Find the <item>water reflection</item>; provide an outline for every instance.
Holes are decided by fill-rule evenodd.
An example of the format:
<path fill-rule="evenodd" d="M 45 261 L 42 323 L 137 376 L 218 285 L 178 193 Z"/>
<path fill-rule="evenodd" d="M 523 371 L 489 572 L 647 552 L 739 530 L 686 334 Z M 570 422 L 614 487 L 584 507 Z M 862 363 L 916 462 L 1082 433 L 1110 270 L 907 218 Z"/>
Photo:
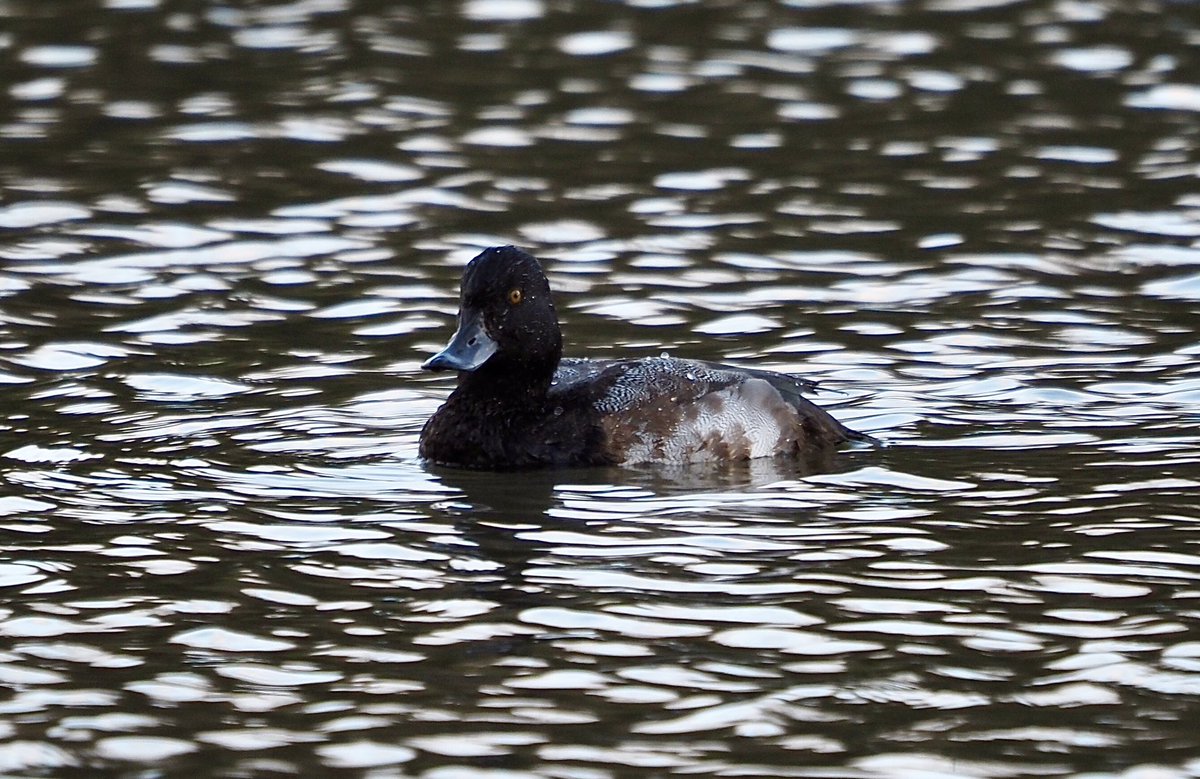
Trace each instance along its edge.
<path fill-rule="evenodd" d="M 686 773 L 710 775 L 1200 776 L 1195 754 L 1198 401 L 1196 247 L 1194 33 L 1187 4 L 1035 3 L 586 3 L 509 0 L 399 4 L 338 0 L 199 9 L 128 0 L 68 9 L 11 0 L 5 8 L 0 170 L 0 379 L 7 401 L 0 422 L 0 680 L 0 765 L 7 774 L 293 774 L 607 776 Z M 430 469 L 416 459 L 417 432 L 450 386 L 417 370 L 451 325 L 461 265 L 482 246 L 514 241 L 546 258 L 571 354 L 676 355 L 798 372 L 821 383 L 821 405 L 891 444 L 880 451 L 846 451 L 814 470 L 768 460 L 718 469 L 609 469 L 499 476 Z"/>

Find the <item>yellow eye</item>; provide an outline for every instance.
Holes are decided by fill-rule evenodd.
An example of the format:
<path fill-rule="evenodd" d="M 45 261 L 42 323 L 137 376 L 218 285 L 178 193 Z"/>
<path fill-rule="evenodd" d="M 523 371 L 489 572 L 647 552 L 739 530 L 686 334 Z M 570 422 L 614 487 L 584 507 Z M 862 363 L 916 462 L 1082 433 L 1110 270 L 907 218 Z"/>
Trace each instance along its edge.
<path fill-rule="evenodd" d="M 508 302 L 512 305 L 517 305 L 522 301 L 523 295 L 521 289 L 515 288 L 508 292 Z"/>

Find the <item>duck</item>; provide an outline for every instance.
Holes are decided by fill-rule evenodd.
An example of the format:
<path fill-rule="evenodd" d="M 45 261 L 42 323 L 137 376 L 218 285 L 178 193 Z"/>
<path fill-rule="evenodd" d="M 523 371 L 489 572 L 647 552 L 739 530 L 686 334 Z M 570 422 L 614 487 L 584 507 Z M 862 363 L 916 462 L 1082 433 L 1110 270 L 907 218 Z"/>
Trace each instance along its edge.
<path fill-rule="evenodd" d="M 457 371 L 458 385 L 425 424 L 419 436 L 419 456 L 436 465 L 479 470 L 504 471 L 543 468 L 746 460 L 765 457 L 811 456 L 853 441 L 875 442 L 872 437 L 850 429 L 802 395 L 816 386 L 805 379 L 772 371 L 666 356 L 620 359 L 563 358 L 563 339 L 548 280 L 538 259 L 512 245 L 486 248 L 468 263 L 462 275 L 456 330 L 446 346 L 421 364 L 426 371 Z"/>

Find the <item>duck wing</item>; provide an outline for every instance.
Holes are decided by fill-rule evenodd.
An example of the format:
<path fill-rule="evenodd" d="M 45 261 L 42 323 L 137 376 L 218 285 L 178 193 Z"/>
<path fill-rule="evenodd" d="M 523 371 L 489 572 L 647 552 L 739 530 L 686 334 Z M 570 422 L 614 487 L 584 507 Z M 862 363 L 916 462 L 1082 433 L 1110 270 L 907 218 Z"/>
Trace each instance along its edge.
<path fill-rule="evenodd" d="M 563 360 L 551 391 L 585 395 L 598 416 L 617 461 L 629 463 L 653 461 L 674 462 L 703 459 L 742 459 L 827 448 L 847 440 L 856 440 L 860 437 L 800 394 L 813 386 L 810 382 L 783 374 L 710 362 L 663 357 L 634 360 Z"/>

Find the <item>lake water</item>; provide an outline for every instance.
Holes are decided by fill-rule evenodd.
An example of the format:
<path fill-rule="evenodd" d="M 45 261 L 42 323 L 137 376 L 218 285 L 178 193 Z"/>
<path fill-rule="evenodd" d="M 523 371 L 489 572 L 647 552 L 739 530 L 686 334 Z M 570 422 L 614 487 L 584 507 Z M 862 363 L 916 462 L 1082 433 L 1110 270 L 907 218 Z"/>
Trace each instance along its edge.
<path fill-rule="evenodd" d="M 0 687 L 0 774 L 63 777 L 843 777 L 1200 777 L 1200 88 L 1195 81 L 1200 11 L 1192 2 L 929 0 L 925 2 L 472 0 L 413 3 L 337 0 L 233 4 L 136 0 L 0 0 Z M 418 366 L 451 335 L 461 266 L 483 246 L 516 242 L 546 261 L 571 355 L 679 355 L 795 372 L 821 383 L 815 401 L 888 446 L 841 452 L 826 473 L 804 474 L 788 461 L 498 475 L 433 468 L 417 459 L 417 433 L 453 383 Z"/>

